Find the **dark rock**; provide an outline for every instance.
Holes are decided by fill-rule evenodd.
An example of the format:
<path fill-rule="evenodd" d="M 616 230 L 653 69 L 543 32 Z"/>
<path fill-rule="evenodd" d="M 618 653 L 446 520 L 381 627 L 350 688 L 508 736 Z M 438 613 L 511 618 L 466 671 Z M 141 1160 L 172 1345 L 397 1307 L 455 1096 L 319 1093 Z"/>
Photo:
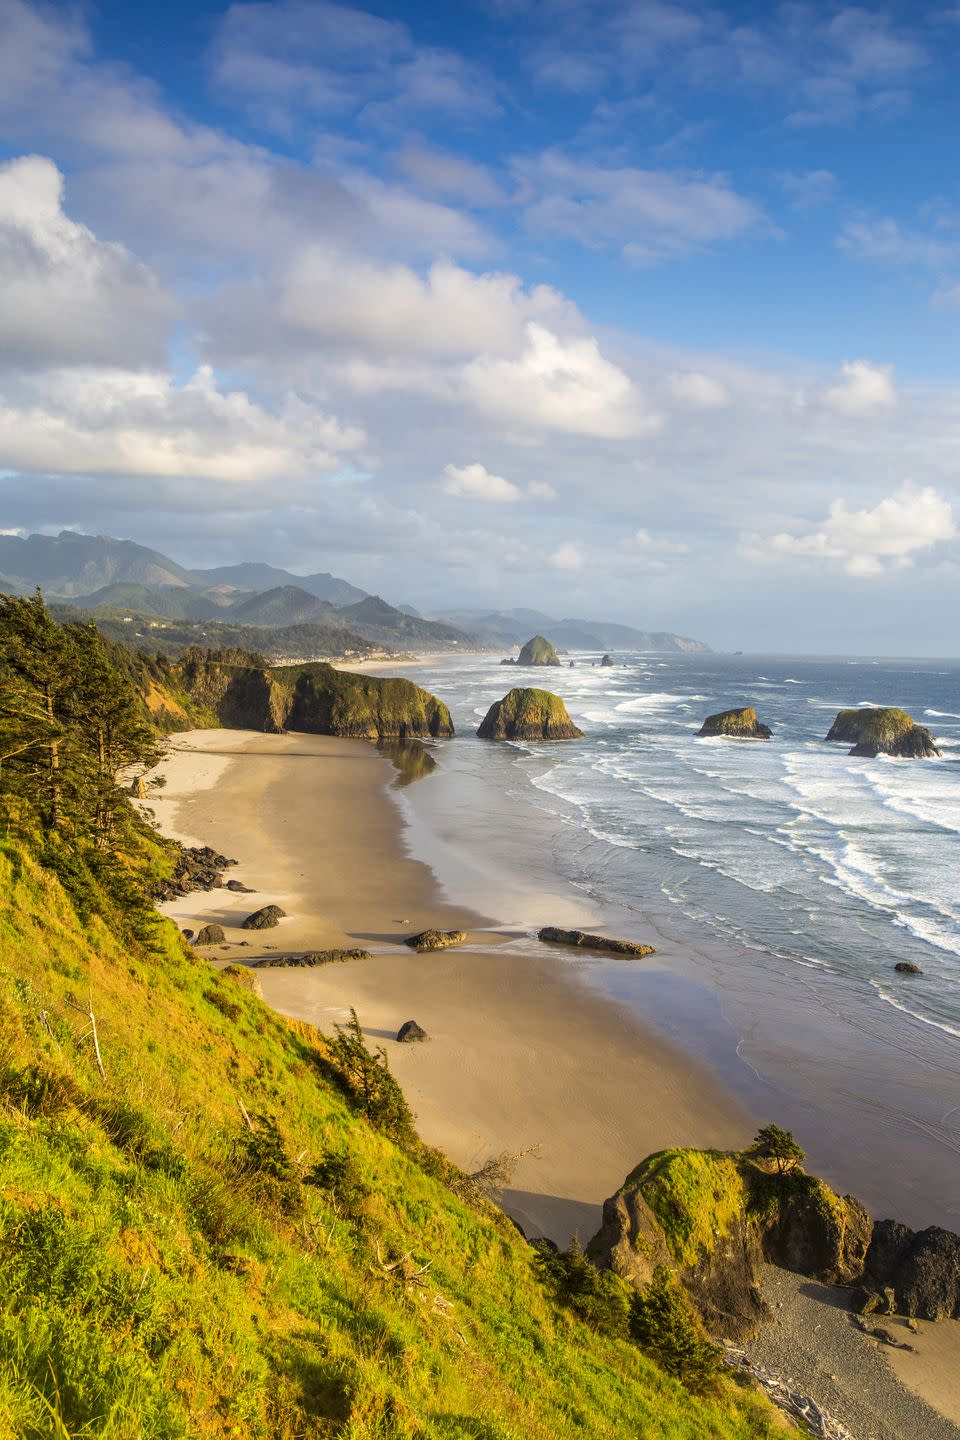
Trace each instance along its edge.
<path fill-rule="evenodd" d="M 218 924 L 208 924 L 201 928 L 193 943 L 197 947 L 219 944 L 225 941 L 225 934 L 223 928 Z"/>
<path fill-rule="evenodd" d="M 941 754 L 930 731 L 926 727 L 918 726 L 907 712 L 893 707 L 860 707 L 839 711 L 826 738 L 827 741 L 852 744 L 851 755 L 870 758 L 882 753 L 901 758 L 931 758 Z"/>
<path fill-rule="evenodd" d="M 144 802 L 148 797 L 148 791 L 146 783 L 143 777 L 137 777 L 130 783 L 130 793 L 133 798 Z"/>
<path fill-rule="evenodd" d="M 906 1225 L 894 1220 L 885 1219 L 874 1222 L 871 1239 L 864 1265 L 864 1281 L 879 1289 L 891 1285 L 901 1262 L 915 1240 L 915 1232 Z"/>
<path fill-rule="evenodd" d="M 497 740 L 562 740 L 582 738 L 583 732 L 574 725 L 561 698 L 543 690 L 528 688 L 515 688 L 491 706 L 477 731 L 478 738 Z"/>
<path fill-rule="evenodd" d="M 254 912 L 246 917 L 242 923 L 242 928 L 250 930 L 259 930 L 276 927 L 281 919 L 286 917 L 286 913 L 278 905 L 270 904 Z"/>
<path fill-rule="evenodd" d="M 923 972 L 920 966 L 912 962 L 905 962 L 901 961 L 896 963 L 894 968 L 897 972 L 907 974 L 922 974 Z"/>
<path fill-rule="evenodd" d="M 580 930 L 566 930 L 555 927 L 544 927 L 538 933 L 538 937 L 542 942 L 567 945 L 577 948 L 609 952 L 640 957 L 655 953 L 654 947 L 633 942 L 594 935 Z"/>
<path fill-rule="evenodd" d="M 615 664 L 612 658 L 609 654 L 604 654 L 600 662 L 601 667 L 610 668 Z"/>
<path fill-rule="evenodd" d="M 332 949 L 316 952 L 305 952 L 301 954 L 278 955 L 262 958 L 253 962 L 257 968 L 283 968 L 314 967 L 337 963 L 370 959 L 372 954 L 362 949 Z"/>
<path fill-rule="evenodd" d="M 188 927 L 181 930 L 181 935 L 189 942 L 194 939 L 194 931 Z"/>
<path fill-rule="evenodd" d="M 208 846 L 190 848 L 178 847 L 172 877 L 159 883 L 153 891 L 154 898 L 161 901 L 181 897 L 196 891 L 209 891 L 222 885 L 224 871 L 238 862 L 217 852 Z"/>
<path fill-rule="evenodd" d="M 419 934 L 406 937 L 404 943 L 411 948 L 419 952 L 434 951 L 439 950 L 463 943 L 467 938 L 466 932 L 458 930 L 442 931 L 435 929 L 429 929 Z"/>
<path fill-rule="evenodd" d="M 256 893 L 254 889 L 237 880 L 230 880 L 226 882 L 225 888 L 235 893 Z"/>
<path fill-rule="evenodd" d="M 917 1234 L 912 1245 L 901 1260 L 894 1278 L 898 1313 L 929 1320 L 960 1317 L 960 1236 L 939 1227 L 931 1227 Z"/>
<path fill-rule="evenodd" d="M 407 1020 L 400 1028 L 396 1037 L 398 1042 L 405 1043 L 422 1042 L 428 1040 L 428 1035 L 415 1020 Z"/>
<path fill-rule="evenodd" d="M 753 707 L 743 707 L 708 716 L 697 733 L 698 737 L 721 737 L 739 739 L 770 739 L 772 734 L 770 727 L 760 722 Z"/>
<path fill-rule="evenodd" d="M 861 1284 L 854 1287 L 851 1293 L 850 1302 L 852 1311 L 860 1315 L 884 1312 L 884 1297 L 882 1292 L 868 1285 Z"/>

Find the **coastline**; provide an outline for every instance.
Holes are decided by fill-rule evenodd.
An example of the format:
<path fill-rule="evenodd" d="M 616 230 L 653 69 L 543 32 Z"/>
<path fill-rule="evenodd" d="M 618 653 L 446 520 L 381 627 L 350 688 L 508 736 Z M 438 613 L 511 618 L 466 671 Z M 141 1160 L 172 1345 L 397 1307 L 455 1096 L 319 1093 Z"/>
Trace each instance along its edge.
<path fill-rule="evenodd" d="M 324 967 L 257 970 L 265 1000 L 280 1012 L 329 1030 L 355 1007 L 370 1042 L 383 1045 L 424 1137 L 469 1171 L 497 1153 L 526 1151 L 502 1203 L 529 1235 L 546 1234 L 560 1244 L 595 1233 L 603 1201 L 646 1154 L 673 1145 L 740 1149 L 754 1134 L 758 1119 L 696 1054 L 700 1040 L 696 1007 L 670 1040 L 640 1021 L 633 1009 L 590 984 L 591 960 L 554 950 L 453 901 L 423 861 L 393 764 L 370 743 L 303 735 L 271 736 L 253 732 L 206 731 L 177 736 L 159 770 L 168 783 L 147 802 L 163 832 L 188 844 L 208 844 L 239 861 L 228 876 L 253 887 L 256 893 L 195 892 L 159 907 L 181 926 L 221 923 L 227 942 L 203 952 L 215 966 L 304 949 L 363 946 L 372 959 Z M 890 1359 L 890 1384 L 905 1387 L 930 1407 L 928 1426 L 890 1425 L 889 1437 L 960 1436 L 960 1399 L 953 1376 L 960 1371 L 960 1322 L 942 1322 L 911 1338 L 915 1352 L 891 1354 L 850 1327 L 831 1359 L 845 1396 L 863 1390 L 863 1364 Z M 430 925 L 468 930 L 464 947 L 418 955 L 401 944 L 404 937 Z M 788 1358 L 803 1357 L 806 1330 L 820 1312 L 808 1308 L 777 1315 Z M 267 903 L 280 903 L 290 916 L 274 930 L 250 933 L 239 928 L 243 916 Z M 407 1019 L 416 1019 L 432 1038 L 423 1045 L 398 1045 L 395 1031 Z M 586 897 L 568 902 L 567 923 L 600 923 Z M 546 920 L 556 919 L 556 899 L 543 899 Z M 484 910 L 497 911 L 499 897 L 491 894 Z"/>

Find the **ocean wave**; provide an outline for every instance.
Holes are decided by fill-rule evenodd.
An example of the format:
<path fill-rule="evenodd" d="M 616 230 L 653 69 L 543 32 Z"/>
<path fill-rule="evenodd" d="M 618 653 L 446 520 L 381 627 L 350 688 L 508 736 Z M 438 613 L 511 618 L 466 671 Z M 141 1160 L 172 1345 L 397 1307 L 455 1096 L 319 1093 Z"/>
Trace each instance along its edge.
<path fill-rule="evenodd" d="M 960 720 L 960 713 L 952 712 L 945 712 L 930 708 L 924 710 L 924 715 L 937 718 L 947 718 Z"/>
<path fill-rule="evenodd" d="M 931 1016 L 911 1008 L 900 999 L 892 995 L 877 982 L 871 981 L 872 988 L 885 1003 L 923 1024 L 936 1029 L 953 1037 L 960 1038 L 960 1027 L 943 1020 L 937 1020 Z"/>

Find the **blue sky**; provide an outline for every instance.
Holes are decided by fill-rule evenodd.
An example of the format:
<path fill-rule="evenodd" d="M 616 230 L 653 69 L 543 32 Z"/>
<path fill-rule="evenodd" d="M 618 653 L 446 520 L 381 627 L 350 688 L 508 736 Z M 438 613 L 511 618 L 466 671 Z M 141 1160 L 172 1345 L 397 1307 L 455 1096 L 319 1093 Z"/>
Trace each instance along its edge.
<path fill-rule="evenodd" d="M 145 539 L 191 563 L 260 557 L 301 569 L 332 568 L 367 587 L 423 607 L 529 604 L 683 629 L 735 648 L 957 653 L 952 622 L 960 576 L 954 512 L 959 438 L 960 208 L 954 151 L 960 6 L 695 3 L 690 0 L 475 0 L 454 6 L 275 3 L 59 6 L 0 0 L 0 279 L 9 302 L 0 318 L 0 529 L 79 527 Z"/>

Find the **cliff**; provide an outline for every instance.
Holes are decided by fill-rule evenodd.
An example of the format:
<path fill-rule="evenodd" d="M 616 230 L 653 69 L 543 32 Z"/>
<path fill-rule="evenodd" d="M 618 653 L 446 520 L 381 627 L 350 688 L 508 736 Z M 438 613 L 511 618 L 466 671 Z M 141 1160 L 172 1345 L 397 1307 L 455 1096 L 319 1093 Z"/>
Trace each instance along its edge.
<path fill-rule="evenodd" d="M 559 666 L 560 662 L 559 656 L 553 644 L 541 635 L 536 635 L 524 644 L 517 659 L 516 664 L 523 666 L 537 666 L 552 665 Z"/>
<path fill-rule="evenodd" d="M 582 738 L 583 732 L 572 723 L 562 698 L 544 690 L 525 688 L 515 688 L 490 707 L 477 732 L 480 738 L 498 740 L 560 740 Z"/>
<path fill-rule="evenodd" d="M 433 695 L 405 679 L 380 678 L 340 671 L 323 662 L 271 668 L 249 656 L 246 663 L 225 663 L 215 656 L 191 655 L 181 667 L 181 681 L 191 696 L 214 712 L 220 723 L 230 728 L 250 728 L 273 732 L 288 730 L 379 740 L 453 736 L 454 729 L 448 708 Z"/>
<path fill-rule="evenodd" d="M 917 725 L 907 712 L 896 708 L 861 707 L 863 708 L 840 710 L 826 737 L 827 741 L 852 744 L 851 755 L 869 757 L 882 753 L 901 758 L 924 758 L 935 757 L 941 754 L 928 728 Z"/>
<path fill-rule="evenodd" d="M 738 708 L 708 716 L 697 733 L 699 737 L 721 737 L 741 739 L 769 739 L 772 734 L 771 728 L 760 722 L 753 707 Z"/>

